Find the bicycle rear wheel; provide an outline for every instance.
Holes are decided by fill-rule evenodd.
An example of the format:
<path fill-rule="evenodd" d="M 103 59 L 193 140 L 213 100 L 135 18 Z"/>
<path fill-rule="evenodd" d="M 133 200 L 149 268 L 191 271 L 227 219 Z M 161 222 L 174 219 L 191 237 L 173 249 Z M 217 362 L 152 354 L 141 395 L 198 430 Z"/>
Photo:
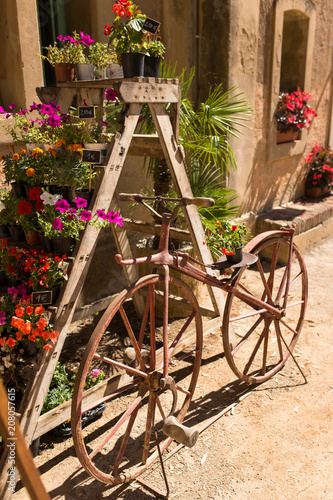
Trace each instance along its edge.
<path fill-rule="evenodd" d="M 140 475 L 158 457 L 157 442 L 162 453 L 173 440 L 162 433 L 163 420 L 172 412 L 181 423 L 189 407 L 195 388 L 200 368 L 202 345 L 202 325 L 197 300 L 187 285 L 180 280 L 170 277 L 170 283 L 176 286 L 185 296 L 184 304 L 189 312 L 188 316 L 168 326 L 167 345 L 164 345 L 160 325 L 163 319 L 159 319 L 158 312 L 163 294 L 160 290 L 164 277 L 159 275 L 150 275 L 140 279 L 121 292 L 104 313 L 95 329 L 84 353 L 76 379 L 72 404 L 72 422 L 73 436 L 76 452 L 85 470 L 98 480 L 108 484 L 117 484 L 129 482 Z M 85 382 L 92 369 L 101 369 L 111 377 L 102 401 L 107 401 L 107 409 L 105 413 L 110 421 L 97 433 L 90 434 L 88 428 L 82 429 L 82 414 L 88 409 L 83 401 Z M 145 305 L 143 316 L 139 319 L 132 304 L 137 294 L 143 297 Z"/>
<path fill-rule="evenodd" d="M 242 301 L 233 294 L 229 293 L 226 303 L 223 321 L 223 341 L 225 356 L 233 372 L 241 379 L 249 383 L 259 383 L 267 380 L 281 369 L 293 350 L 299 338 L 307 302 L 307 276 L 305 264 L 297 247 L 293 244 L 290 274 L 290 286 L 286 300 L 284 317 L 277 319 L 271 313 L 252 304 Z M 269 236 L 265 233 L 255 239 L 247 245 L 246 251 L 257 255 L 258 259 L 255 265 L 248 268 L 243 268 L 234 280 L 232 285 L 269 304 L 282 309 L 285 300 L 286 292 L 288 255 L 290 244 L 288 237 L 282 233 Z M 236 336 L 236 346 L 232 341 L 232 331 Z"/>

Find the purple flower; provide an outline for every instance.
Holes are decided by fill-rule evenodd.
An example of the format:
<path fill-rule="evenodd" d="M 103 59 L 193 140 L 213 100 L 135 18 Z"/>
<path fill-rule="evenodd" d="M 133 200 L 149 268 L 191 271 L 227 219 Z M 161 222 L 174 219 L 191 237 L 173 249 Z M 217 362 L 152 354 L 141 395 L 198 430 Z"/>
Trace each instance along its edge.
<path fill-rule="evenodd" d="M 87 210 L 83 210 L 80 214 L 80 216 L 81 220 L 88 221 L 90 221 L 92 217 L 92 214 Z"/>
<path fill-rule="evenodd" d="M 0 312 L 0 326 L 5 325 L 6 321 L 6 317 L 5 312 L 1 311 L 3 312 Z"/>
<path fill-rule="evenodd" d="M 120 226 L 123 226 L 123 219 L 124 218 L 120 217 L 119 212 L 114 213 L 116 212 L 110 211 L 112 212 L 108 212 L 107 216 L 107 220 L 111 223 L 116 223 Z"/>
<path fill-rule="evenodd" d="M 9 105 L 8 108 L 10 109 L 14 109 L 16 106 L 16 104 L 11 104 L 13 105 Z"/>
<path fill-rule="evenodd" d="M 60 126 L 61 124 L 61 117 L 59 115 L 55 114 L 54 114 L 48 118 L 47 121 L 47 122 L 53 129 Z"/>
<path fill-rule="evenodd" d="M 63 225 L 60 218 L 55 218 L 53 221 L 52 225 L 52 229 L 58 230 L 61 231 L 63 227 Z"/>
<path fill-rule="evenodd" d="M 0 106 L 0 113 L 6 113 L 5 108 L 4 110 L 3 106 Z"/>
<path fill-rule="evenodd" d="M 23 116 L 27 114 L 28 113 L 28 109 L 21 109 L 20 113 L 19 111 L 18 114 L 19 115 L 23 115 Z"/>
<path fill-rule="evenodd" d="M 14 287 L 10 287 L 7 289 L 7 293 L 13 295 L 12 300 L 12 302 L 16 302 L 15 301 L 18 294 L 18 290 Z"/>
<path fill-rule="evenodd" d="M 93 369 L 92 371 L 91 369 L 91 374 L 92 376 L 97 378 L 99 375 L 103 373 L 101 369 Z"/>
<path fill-rule="evenodd" d="M 58 200 L 55 204 L 55 208 L 59 210 L 59 211 L 63 213 L 68 211 L 70 208 L 70 204 L 64 199 L 60 199 L 62 200 Z"/>
<path fill-rule="evenodd" d="M 68 220 L 72 220 L 76 219 L 76 220 L 78 219 L 76 211 L 77 210 L 73 208 L 71 209 L 70 209 L 66 215 L 66 219 Z"/>
<path fill-rule="evenodd" d="M 78 209 L 81 208 L 86 208 L 87 206 L 87 200 L 83 199 L 85 198 L 78 197 L 73 201 L 75 202 Z"/>
<path fill-rule="evenodd" d="M 107 220 L 107 216 L 103 210 L 97 210 L 96 213 L 97 217 L 101 218 L 103 220 Z"/>
<path fill-rule="evenodd" d="M 110 88 L 105 91 L 106 99 L 108 101 L 117 101 L 117 92 L 114 90 Z"/>
<path fill-rule="evenodd" d="M 31 112 L 35 110 L 38 110 L 39 109 L 39 105 L 37 103 L 33 102 L 33 103 L 30 107 L 29 111 Z"/>
<path fill-rule="evenodd" d="M 94 43 L 94 40 L 92 40 L 89 34 L 84 34 L 84 32 L 80 31 L 81 42 L 85 45 L 89 47 L 90 45 Z"/>
<path fill-rule="evenodd" d="M 102 126 L 108 127 L 108 122 L 103 120 L 102 118 L 100 121 L 100 122 Z"/>

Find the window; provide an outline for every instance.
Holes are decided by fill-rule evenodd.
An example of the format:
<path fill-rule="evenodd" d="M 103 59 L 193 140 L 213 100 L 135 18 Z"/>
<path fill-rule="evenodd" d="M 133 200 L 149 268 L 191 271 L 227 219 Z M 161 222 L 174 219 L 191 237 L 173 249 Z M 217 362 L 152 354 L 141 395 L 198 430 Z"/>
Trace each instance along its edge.
<path fill-rule="evenodd" d="M 282 47 L 280 77 L 280 92 L 290 93 L 299 89 L 303 91 L 305 86 L 306 59 L 308 40 L 309 18 L 301 12 L 296 10 L 289 10 L 284 12 L 283 26 Z"/>

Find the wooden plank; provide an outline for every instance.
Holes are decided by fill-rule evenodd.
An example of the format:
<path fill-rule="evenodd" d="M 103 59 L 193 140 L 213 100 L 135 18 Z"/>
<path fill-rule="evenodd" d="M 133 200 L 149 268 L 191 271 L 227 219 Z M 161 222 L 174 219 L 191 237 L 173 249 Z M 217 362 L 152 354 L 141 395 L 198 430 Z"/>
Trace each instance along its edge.
<path fill-rule="evenodd" d="M 69 82 L 57 83 L 57 88 L 73 88 L 77 89 L 84 88 L 115 88 L 115 86 L 121 83 L 143 83 L 153 85 L 157 84 L 172 85 L 178 85 L 179 83 L 178 79 L 155 78 L 151 77 L 132 77 L 134 78 L 114 79 L 103 79 L 87 81 L 79 81 Z"/>
<path fill-rule="evenodd" d="M 158 157 L 163 157 L 163 150 L 160 143 L 159 136 L 155 135 L 134 134 L 130 146 L 128 154 L 131 156 L 135 156 Z"/>
<path fill-rule="evenodd" d="M 133 231 L 156 235 L 160 235 L 161 226 L 158 224 L 144 222 L 126 218 L 123 220 L 124 224 L 124 228 L 129 231 Z M 170 228 L 170 237 L 175 240 L 192 242 L 192 238 L 188 230 L 186 230 L 175 228 Z"/>
<path fill-rule="evenodd" d="M 118 374 L 113 377 L 100 383 L 84 392 L 83 397 L 83 409 L 89 407 L 102 398 L 107 396 L 117 389 L 133 381 L 133 378 L 126 374 Z M 71 408 L 72 400 L 69 400 L 39 417 L 37 426 L 34 437 L 35 438 L 39 437 L 65 422 L 71 418 Z"/>
<path fill-rule="evenodd" d="M 173 181 L 178 194 L 184 197 L 188 196 L 193 197 L 188 177 L 185 169 L 181 150 L 176 139 L 170 120 L 164 105 L 160 104 L 149 104 L 151 114 L 160 138 L 165 157 L 169 166 Z M 185 218 L 191 235 L 193 235 L 193 242 L 196 252 L 200 260 L 206 264 L 212 263 L 213 261 L 211 254 L 207 245 L 205 243 L 205 237 L 203 229 L 197 209 L 193 204 L 184 209 Z M 209 293 L 215 309 L 219 316 L 223 318 L 223 313 L 225 301 L 223 292 L 215 287 L 209 287 Z M 216 276 L 217 273 L 207 268 L 208 273 Z"/>
<path fill-rule="evenodd" d="M 117 91 L 119 99 L 127 103 L 177 103 L 179 98 L 179 85 L 160 83 L 128 82 L 124 81 L 115 83 L 112 87 Z"/>
<path fill-rule="evenodd" d="M 4 500 L 11 497 L 16 485 L 11 483 L 16 483 L 17 477 L 17 472 L 14 467 L 17 466 L 22 477 L 23 482 L 27 489 L 30 496 L 33 500 L 51 500 L 41 480 L 39 473 L 34 464 L 32 455 L 26 443 L 16 417 L 13 424 L 11 419 L 9 424 L 8 418 L 11 413 L 11 406 L 8 401 L 7 394 L 1 381 L 0 382 L 0 432 L 3 438 L 6 447 L 3 455 L 8 455 L 8 461 L 11 466 L 10 470 L 13 474 L 13 481 L 9 482 L 11 477 L 7 476 L 7 481 L 2 486 L 0 492 L 0 498 Z M 9 486 L 13 488 L 13 491 L 9 490 Z"/>

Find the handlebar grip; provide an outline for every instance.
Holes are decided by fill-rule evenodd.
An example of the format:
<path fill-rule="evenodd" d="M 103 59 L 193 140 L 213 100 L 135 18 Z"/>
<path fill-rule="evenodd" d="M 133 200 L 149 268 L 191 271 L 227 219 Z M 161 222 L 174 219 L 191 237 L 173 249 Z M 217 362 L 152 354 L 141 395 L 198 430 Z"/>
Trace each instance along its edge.
<path fill-rule="evenodd" d="M 183 200 L 185 200 L 186 205 L 195 205 L 201 207 L 210 207 L 214 206 L 215 202 L 214 199 L 210 198 L 197 197 L 195 198 L 183 198 Z"/>

